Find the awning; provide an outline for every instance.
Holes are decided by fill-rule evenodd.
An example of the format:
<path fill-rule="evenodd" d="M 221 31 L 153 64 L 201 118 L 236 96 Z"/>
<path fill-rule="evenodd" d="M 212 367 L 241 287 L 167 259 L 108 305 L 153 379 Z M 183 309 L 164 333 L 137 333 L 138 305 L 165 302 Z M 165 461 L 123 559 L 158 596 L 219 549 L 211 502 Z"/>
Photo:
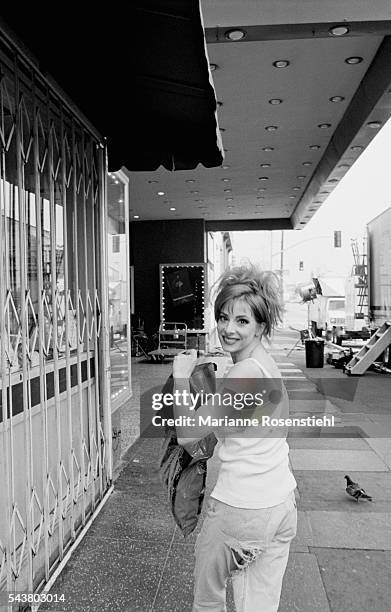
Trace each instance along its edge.
<path fill-rule="evenodd" d="M 139 0 L 128 4 L 124 15 L 116 4 L 101 10 L 90 11 L 84 15 L 68 9 L 58 14 L 38 5 L 24 6 L 22 10 L 14 2 L 2 7 L 1 18 L 38 60 L 41 70 L 52 77 L 108 142 L 109 168 L 114 171 L 124 166 L 129 170 L 153 170 L 162 165 L 168 169 L 193 169 L 200 163 L 207 167 L 220 166 L 223 157 L 216 115 L 216 100 L 209 69 L 199 0 Z"/>

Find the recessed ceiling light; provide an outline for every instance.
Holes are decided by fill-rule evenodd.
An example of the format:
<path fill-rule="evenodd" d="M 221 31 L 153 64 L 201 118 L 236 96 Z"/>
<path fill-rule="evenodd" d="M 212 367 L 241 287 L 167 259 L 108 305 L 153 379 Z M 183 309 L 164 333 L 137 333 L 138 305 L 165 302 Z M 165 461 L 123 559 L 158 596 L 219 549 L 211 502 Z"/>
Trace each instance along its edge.
<path fill-rule="evenodd" d="M 295 199 L 297 197 L 293 195 L 292 195 L 288 197 L 291 199 Z"/>
<path fill-rule="evenodd" d="M 348 27 L 345 25 L 337 25 L 330 28 L 329 31 L 333 36 L 341 36 L 346 35 L 349 31 L 349 27 Z"/>
<path fill-rule="evenodd" d="M 259 180 L 264 181 L 269 180 L 269 177 L 265 176 L 261 176 L 263 177 L 259 177 Z"/>
<path fill-rule="evenodd" d="M 269 163 L 264 163 L 260 164 L 260 167 L 265 168 L 267 168 L 271 166 L 271 164 Z"/>
<path fill-rule="evenodd" d="M 184 182 L 189 183 L 193 183 L 196 181 L 193 179 L 186 179 L 186 181 Z"/>
<path fill-rule="evenodd" d="M 359 56 L 353 56 L 345 59 L 345 63 L 352 65 L 361 63 L 363 60 L 363 58 Z"/>
<path fill-rule="evenodd" d="M 287 60 L 278 60 L 273 62 L 273 66 L 279 68 L 284 68 L 288 66 L 289 66 L 290 62 Z"/>
<path fill-rule="evenodd" d="M 306 178 L 307 177 L 303 175 L 299 175 L 298 174 L 297 179 L 301 180 Z"/>
<path fill-rule="evenodd" d="M 220 179 L 224 182 L 228 182 L 232 179 L 228 178 L 227 178 Z"/>
<path fill-rule="evenodd" d="M 123 199 L 121 197 L 118 201 L 118 203 L 122 204 L 123 203 Z"/>
<path fill-rule="evenodd" d="M 365 148 L 363 146 L 359 145 L 355 145 L 350 147 L 352 151 L 361 151 Z"/>
<path fill-rule="evenodd" d="M 271 99 L 269 100 L 269 104 L 274 105 L 278 105 L 282 103 L 283 101 L 282 99 L 274 98 L 276 99 Z"/>
<path fill-rule="evenodd" d="M 333 96 L 329 98 L 329 102 L 330 101 L 334 103 L 337 103 L 343 101 L 345 98 L 342 96 Z"/>
<path fill-rule="evenodd" d="M 318 124 L 318 127 L 322 129 L 327 129 L 331 127 L 331 124 L 329 123 L 320 123 L 322 124 Z"/>
<path fill-rule="evenodd" d="M 310 150 L 318 150 L 320 149 L 320 145 L 311 145 L 309 146 Z"/>
<path fill-rule="evenodd" d="M 381 127 L 382 123 L 381 121 L 371 121 L 367 123 L 367 126 L 374 129 L 377 129 Z"/>
<path fill-rule="evenodd" d="M 226 199 L 226 201 L 231 201 L 234 199 L 232 197 L 228 197 L 224 199 Z"/>
<path fill-rule="evenodd" d="M 231 167 L 228 165 L 224 165 L 223 164 L 222 169 L 228 169 Z"/>
<path fill-rule="evenodd" d="M 264 147 L 262 150 L 266 152 L 270 152 L 274 150 L 274 147 L 266 146 L 268 147 Z"/>
<path fill-rule="evenodd" d="M 165 192 L 161 191 L 159 191 L 158 190 L 157 195 L 161 196 L 165 195 Z"/>
<path fill-rule="evenodd" d="M 312 165 L 312 162 L 308 161 L 304 162 L 303 161 L 302 165 L 307 167 Z"/>
<path fill-rule="evenodd" d="M 169 210 L 172 211 L 176 211 L 176 208 L 174 207 L 170 207 Z"/>
<path fill-rule="evenodd" d="M 134 215 L 133 218 L 135 219 L 139 219 L 140 218 L 139 215 Z"/>
<path fill-rule="evenodd" d="M 218 69 L 220 67 L 215 63 L 210 63 L 209 65 L 210 69 L 212 72 Z"/>
<path fill-rule="evenodd" d="M 272 125 L 268 126 L 267 127 L 266 125 L 265 130 L 270 132 L 275 131 L 278 129 L 278 126 Z"/>
<path fill-rule="evenodd" d="M 241 40 L 246 36 L 246 32 L 244 30 L 240 29 L 232 29 L 225 32 L 225 37 L 230 40 L 233 41 L 237 41 Z"/>
<path fill-rule="evenodd" d="M 296 186 L 292 188 L 294 189 L 292 190 L 300 190 L 300 187 Z"/>

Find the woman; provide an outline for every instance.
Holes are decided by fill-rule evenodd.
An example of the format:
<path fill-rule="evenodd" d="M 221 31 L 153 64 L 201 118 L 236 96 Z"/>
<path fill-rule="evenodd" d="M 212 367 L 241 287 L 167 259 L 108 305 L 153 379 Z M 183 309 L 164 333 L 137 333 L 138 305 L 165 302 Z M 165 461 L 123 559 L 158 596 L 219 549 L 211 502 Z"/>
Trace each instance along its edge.
<path fill-rule="evenodd" d="M 222 465 L 208 504 L 207 515 L 196 543 L 195 583 L 193 612 L 226 610 L 226 579 L 231 575 L 237 612 L 272 612 L 278 609 L 283 577 L 288 559 L 290 543 L 296 533 L 297 514 L 294 493 L 296 482 L 289 468 L 285 428 L 249 426 L 246 430 L 204 426 L 177 430 L 179 443 L 190 449 L 193 443 L 213 431 L 221 442 L 217 453 Z M 233 365 L 223 382 L 223 389 L 255 389 L 265 394 L 265 400 L 259 409 L 259 402 L 252 405 L 253 414 L 264 414 L 285 419 L 288 415 L 288 397 L 276 364 L 261 342 L 262 337 L 268 338 L 281 318 L 282 307 L 279 298 L 278 280 L 273 273 L 262 272 L 252 266 L 229 269 L 221 279 L 215 304 L 215 315 L 219 337 L 224 350 L 232 355 Z M 196 362 L 196 352 L 175 357 L 173 368 L 175 386 L 178 391 L 188 390 L 188 379 Z M 206 403 L 197 410 L 197 417 L 216 416 L 216 404 Z M 183 413 L 183 405 L 174 407 L 176 417 Z"/>

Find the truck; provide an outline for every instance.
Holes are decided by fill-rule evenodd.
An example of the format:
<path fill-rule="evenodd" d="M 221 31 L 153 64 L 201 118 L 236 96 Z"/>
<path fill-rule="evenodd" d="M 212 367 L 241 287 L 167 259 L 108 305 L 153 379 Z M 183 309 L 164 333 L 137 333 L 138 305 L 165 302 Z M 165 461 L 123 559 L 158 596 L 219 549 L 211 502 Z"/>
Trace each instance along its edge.
<path fill-rule="evenodd" d="M 379 372 L 391 373 L 391 208 L 388 208 L 367 224 L 368 262 L 368 306 L 371 337 L 358 353 L 352 356 L 351 360 L 345 365 L 345 372 L 349 375 L 363 375 L 370 366 Z"/>
<path fill-rule="evenodd" d="M 363 275 L 364 269 L 355 264 L 351 276 L 347 279 L 340 277 L 313 278 L 312 288 L 306 292 L 308 304 L 308 316 L 309 324 L 314 335 L 322 336 L 336 344 L 340 344 L 345 340 L 357 339 L 366 340 L 371 336 L 368 327 L 367 304 L 366 300 L 367 282 Z M 359 271 L 361 276 L 356 275 Z"/>
<path fill-rule="evenodd" d="M 345 328 L 346 319 L 345 308 L 345 300 L 344 279 L 337 277 L 313 278 L 313 285 L 312 298 L 309 302 L 309 322 L 313 333 L 318 336 L 325 334 L 327 338 L 336 342 Z"/>
<path fill-rule="evenodd" d="M 391 206 L 369 222 L 367 226 L 369 277 L 369 315 L 371 327 L 376 328 L 380 327 L 387 321 L 391 321 Z"/>

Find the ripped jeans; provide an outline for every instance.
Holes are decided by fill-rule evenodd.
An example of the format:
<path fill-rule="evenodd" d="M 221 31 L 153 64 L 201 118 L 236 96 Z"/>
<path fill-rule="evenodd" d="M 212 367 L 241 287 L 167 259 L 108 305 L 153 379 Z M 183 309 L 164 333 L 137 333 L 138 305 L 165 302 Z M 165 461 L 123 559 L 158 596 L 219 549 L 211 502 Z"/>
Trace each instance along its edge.
<path fill-rule="evenodd" d="M 226 608 L 226 583 L 228 576 L 232 577 L 235 606 L 237 612 L 277 612 L 279 604 L 282 582 L 288 559 L 290 544 L 296 534 L 297 514 L 294 491 L 286 501 L 273 507 L 258 509 L 248 509 L 232 507 L 213 498 L 209 498 L 207 513 L 203 526 L 196 542 L 195 552 L 196 558 L 193 612 L 224 612 Z"/>

